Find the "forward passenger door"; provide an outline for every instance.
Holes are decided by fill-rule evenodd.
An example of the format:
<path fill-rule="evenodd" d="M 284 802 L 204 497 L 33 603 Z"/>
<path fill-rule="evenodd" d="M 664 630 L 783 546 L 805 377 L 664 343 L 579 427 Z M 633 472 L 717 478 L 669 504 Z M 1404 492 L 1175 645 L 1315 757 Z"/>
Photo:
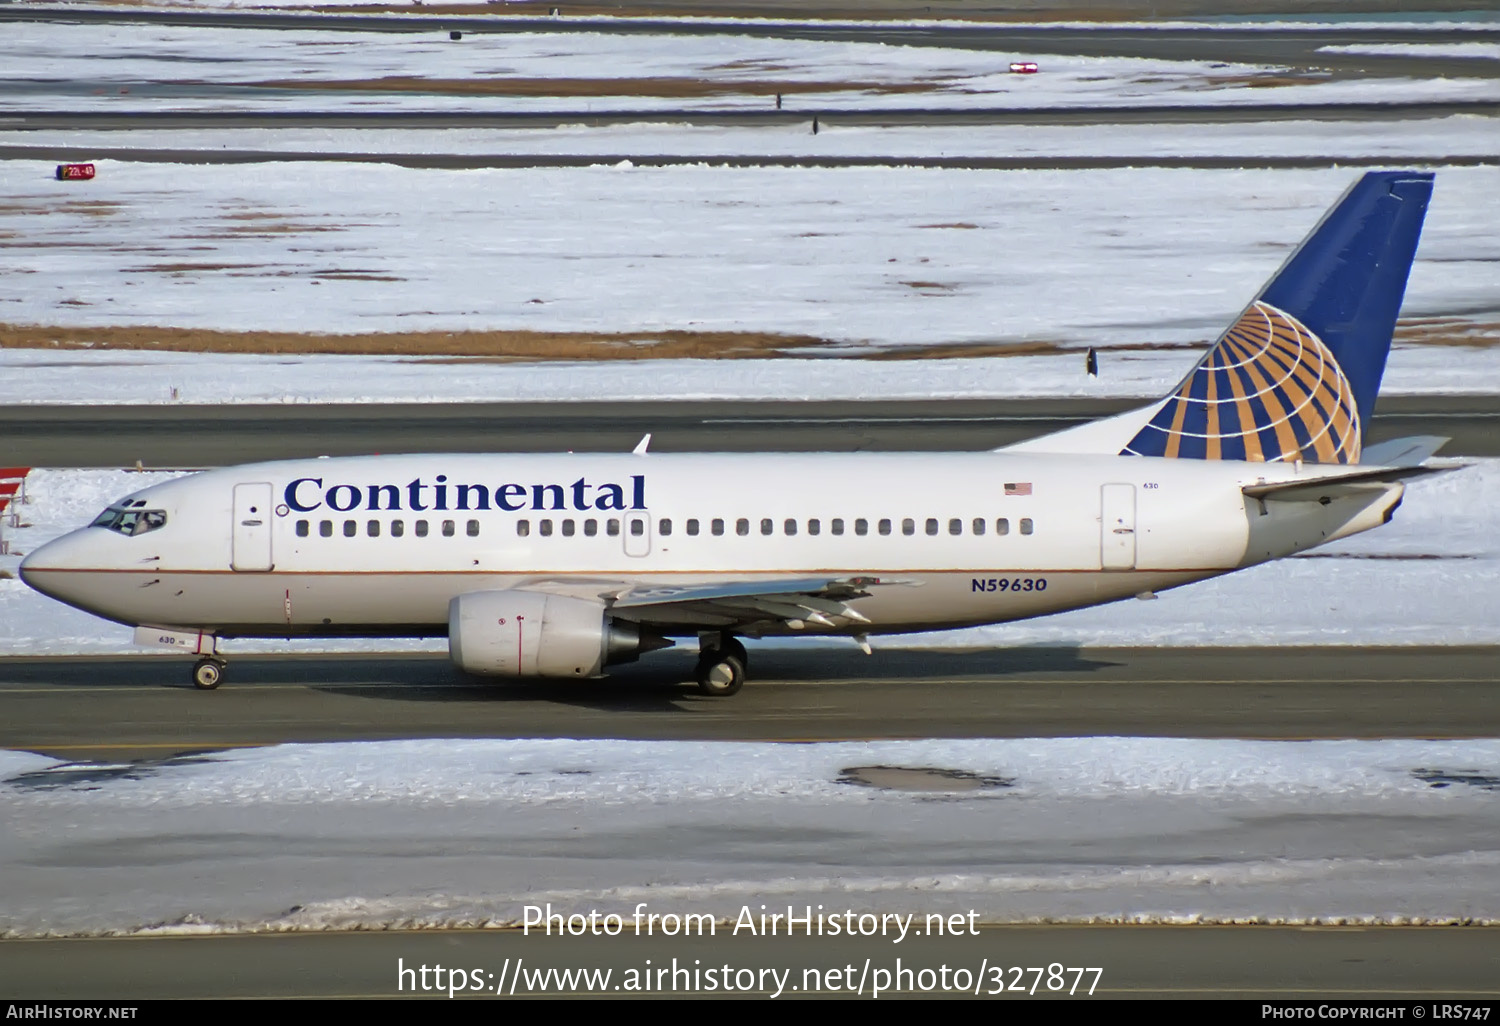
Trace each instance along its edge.
<path fill-rule="evenodd" d="M 232 549 L 232 569 L 236 571 L 263 572 L 272 570 L 272 485 L 268 483 L 247 483 L 235 485 L 233 502 Z"/>

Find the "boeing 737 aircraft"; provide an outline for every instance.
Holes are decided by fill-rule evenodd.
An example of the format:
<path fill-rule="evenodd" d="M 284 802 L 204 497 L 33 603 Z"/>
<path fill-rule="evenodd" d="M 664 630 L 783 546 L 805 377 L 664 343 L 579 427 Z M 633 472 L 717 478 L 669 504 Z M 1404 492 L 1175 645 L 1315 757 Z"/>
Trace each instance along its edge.
<path fill-rule="evenodd" d="M 688 454 L 600 454 L 391 455 L 270 462 L 209 471 L 143 489 L 112 503 L 92 524 L 35 549 L 20 566 L 28 585 L 65 603 L 136 628 L 136 640 L 198 654 L 192 677 L 199 688 L 216 688 L 224 671 L 220 637 L 447 636 L 452 660 L 469 674 L 584 678 L 682 638 L 698 638 L 697 682 L 710 695 L 733 695 L 743 684 L 748 656 L 740 638 L 816 634 L 850 636 L 868 653 L 867 636 L 1013 621 L 1158 592 L 1282 557 L 1386 523 L 1442 438 L 1364 444 L 1432 185 L 1430 173 L 1375 172 L 1354 184 L 1171 394 L 1138 410 L 995 451 L 954 453 Z"/>

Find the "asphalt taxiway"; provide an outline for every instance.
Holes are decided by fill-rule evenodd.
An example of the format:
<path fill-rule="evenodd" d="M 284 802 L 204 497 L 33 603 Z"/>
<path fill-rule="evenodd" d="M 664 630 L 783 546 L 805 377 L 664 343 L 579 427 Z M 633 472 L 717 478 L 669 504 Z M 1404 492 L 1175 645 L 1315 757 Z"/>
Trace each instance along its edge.
<path fill-rule="evenodd" d="M 691 651 L 658 652 L 597 682 L 497 682 L 464 676 L 440 653 L 412 655 L 231 656 L 226 682 L 217 692 L 196 692 L 189 681 L 190 660 L 162 656 L 0 659 L 0 749 L 29 750 L 69 760 L 163 759 L 189 752 L 299 742 L 465 737 L 805 741 L 938 737 L 1157 736 L 1274 739 L 1341 738 L 1467 738 L 1500 736 L 1500 649 L 1488 647 L 1052 648 L 962 650 L 881 650 L 871 657 L 837 644 L 808 649 L 751 647 L 750 683 L 734 698 L 706 698 L 693 687 Z"/>
<path fill-rule="evenodd" d="M 17 405 L 0 408 L 0 438 L 8 465 L 63 467 L 209 467 L 272 459 L 407 452 L 627 452 L 649 431 L 654 452 L 853 451 L 977 451 L 1011 444 L 1140 406 L 1145 399 L 1000 399 L 994 400 L 745 401 L 501 403 L 134 405 Z M 1500 395 L 1381 396 L 1367 444 L 1410 435 L 1439 435 L 1452 439 L 1442 453 L 1457 456 L 1500 456 Z"/>

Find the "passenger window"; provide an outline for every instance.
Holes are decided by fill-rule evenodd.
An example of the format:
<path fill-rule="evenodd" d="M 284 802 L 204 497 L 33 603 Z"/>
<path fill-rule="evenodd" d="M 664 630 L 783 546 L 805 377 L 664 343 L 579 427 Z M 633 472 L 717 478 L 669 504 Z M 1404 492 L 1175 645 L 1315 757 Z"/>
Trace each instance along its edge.
<path fill-rule="evenodd" d="M 784 521 L 784 531 L 787 536 L 796 536 L 798 529 L 798 523 L 796 519 L 789 518 Z"/>
<path fill-rule="evenodd" d="M 445 537 L 453 537 L 455 533 L 455 522 L 452 520 L 444 520 L 442 523 L 442 535 Z"/>
<path fill-rule="evenodd" d="M 480 522 L 476 519 L 470 519 L 467 523 L 467 535 L 470 537 L 477 537 L 480 533 Z"/>
<path fill-rule="evenodd" d="M 598 523 L 596 519 L 591 518 L 585 520 L 583 526 L 585 535 L 589 537 L 593 537 L 597 535 L 598 529 Z"/>
<path fill-rule="evenodd" d="M 690 536 L 697 536 L 699 533 L 699 521 L 696 519 L 690 519 L 686 521 L 686 533 Z"/>
<path fill-rule="evenodd" d="M 939 533 L 939 521 L 935 518 L 927 518 L 925 525 L 926 534 L 933 537 Z"/>
<path fill-rule="evenodd" d="M 769 518 L 762 518 L 760 524 L 760 531 L 763 536 L 768 536 L 772 534 L 774 530 L 774 522 Z"/>
<path fill-rule="evenodd" d="M 1007 518 L 998 518 L 996 524 L 996 533 L 999 535 L 1008 535 L 1009 531 L 1009 522 Z"/>
<path fill-rule="evenodd" d="M 672 522 L 669 518 L 664 518 L 659 521 L 659 533 L 664 536 L 670 536 L 672 529 Z"/>
<path fill-rule="evenodd" d="M 972 522 L 972 532 L 977 536 L 981 536 L 985 534 L 986 528 L 986 522 L 984 518 L 974 518 Z"/>
<path fill-rule="evenodd" d="M 299 537 L 308 537 L 310 533 L 310 526 L 308 521 L 304 520 L 299 520 L 296 524 L 296 535 Z"/>
<path fill-rule="evenodd" d="M 1033 522 L 1031 518 L 1022 518 L 1020 521 L 1020 533 L 1023 535 L 1031 535 L 1033 532 Z"/>
<path fill-rule="evenodd" d="M 961 535 L 963 531 L 963 527 L 962 520 L 958 518 L 951 518 L 949 522 L 948 530 L 950 535 Z"/>
<path fill-rule="evenodd" d="M 714 536 L 722 536 L 725 532 L 725 522 L 721 519 L 713 519 L 711 526 L 711 531 Z"/>
<path fill-rule="evenodd" d="M 745 518 L 739 518 L 736 522 L 736 533 L 740 536 L 748 536 L 750 532 L 749 521 Z"/>
<path fill-rule="evenodd" d="M 859 536 L 867 535 L 868 531 L 868 523 L 866 519 L 862 518 L 855 519 L 855 534 Z"/>
<path fill-rule="evenodd" d="M 539 535 L 546 537 L 551 536 L 553 532 L 553 522 L 549 519 L 543 519 L 539 521 Z"/>
<path fill-rule="evenodd" d="M 809 519 L 807 526 L 807 533 L 814 536 L 820 534 L 820 523 L 818 519 Z"/>
<path fill-rule="evenodd" d="M 390 530 L 391 537 L 400 537 L 404 536 L 404 522 L 400 519 L 391 521 Z"/>
<path fill-rule="evenodd" d="M 561 525 L 563 537 L 573 537 L 575 533 L 575 521 L 569 518 L 562 520 Z"/>
<path fill-rule="evenodd" d="M 415 522 L 415 534 L 419 537 L 426 537 L 428 534 L 428 523 L 424 518 Z"/>
<path fill-rule="evenodd" d="M 322 537 L 332 537 L 333 533 L 333 525 L 331 521 L 327 520 L 322 520 L 319 526 L 319 532 Z"/>
<path fill-rule="evenodd" d="M 620 521 L 616 518 L 611 518 L 606 521 L 607 536 L 616 537 L 620 535 Z"/>
<path fill-rule="evenodd" d="M 889 519 L 881 519 L 878 524 L 877 530 L 880 535 L 887 536 L 892 533 L 892 521 Z"/>
<path fill-rule="evenodd" d="M 357 522 L 353 520 L 345 520 L 343 527 L 343 532 L 345 537 L 354 537 L 357 533 Z"/>
<path fill-rule="evenodd" d="M 529 537 L 531 526 L 529 520 L 522 519 L 516 522 L 517 537 Z"/>
<path fill-rule="evenodd" d="M 844 521 L 839 518 L 833 518 L 830 523 L 830 530 L 832 535 L 842 535 L 844 532 Z"/>
<path fill-rule="evenodd" d="M 637 537 L 643 536 L 646 523 L 645 518 L 635 517 L 629 520 L 631 535 Z"/>
<path fill-rule="evenodd" d="M 903 535 L 908 536 L 914 535 L 915 531 L 915 523 L 913 519 L 909 518 L 903 518 L 902 525 L 902 531 Z"/>
<path fill-rule="evenodd" d="M 377 520 L 369 520 L 367 523 L 367 534 L 371 537 L 379 537 L 381 532 L 381 522 Z"/>

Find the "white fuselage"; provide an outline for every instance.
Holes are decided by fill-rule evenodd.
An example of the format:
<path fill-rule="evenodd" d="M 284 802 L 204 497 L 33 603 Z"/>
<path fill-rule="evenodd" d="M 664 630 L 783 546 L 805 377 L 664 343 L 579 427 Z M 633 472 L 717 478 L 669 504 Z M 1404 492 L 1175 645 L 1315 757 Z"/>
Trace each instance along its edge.
<path fill-rule="evenodd" d="M 22 567 L 27 583 L 63 601 L 125 624 L 201 629 L 223 635 L 441 635 L 447 631 L 450 600 L 467 593 L 529 587 L 582 596 L 616 596 L 633 586 L 864 576 L 898 584 L 849 603 L 869 622 L 836 633 L 891 633 L 1010 621 L 1100 603 L 1188 583 L 1297 551 L 1355 528 L 1343 503 L 1262 503 L 1242 495 L 1243 485 L 1319 476 L 1317 466 L 986 452 L 929 454 L 406 455 L 281 461 L 205 472 L 142 490 L 116 504 L 123 509 L 160 511 L 165 522 L 141 534 L 90 526 L 31 553 Z M 662 614 L 639 618 L 664 634 L 691 634 L 702 628 Z M 791 622 L 758 633 L 830 630 Z"/>

